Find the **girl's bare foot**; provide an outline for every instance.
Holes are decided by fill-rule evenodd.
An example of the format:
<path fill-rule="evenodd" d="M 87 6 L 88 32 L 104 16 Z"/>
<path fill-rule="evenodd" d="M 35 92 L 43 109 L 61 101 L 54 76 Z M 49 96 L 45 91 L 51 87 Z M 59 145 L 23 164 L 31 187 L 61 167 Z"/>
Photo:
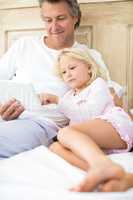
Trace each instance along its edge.
<path fill-rule="evenodd" d="M 89 169 L 87 174 L 84 180 L 78 185 L 72 188 L 71 191 L 80 192 L 85 192 L 92 191 L 98 187 L 101 184 L 108 181 L 109 183 L 109 181 L 113 180 L 112 179 L 117 181 L 118 180 L 122 180 L 122 179 L 125 175 L 123 168 L 109 160 L 106 160 L 106 161 L 98 163 L 94 166 Z M 104 185 L 104 190 L 110 187 L 111 188 L 111 181 L 110 183 L 110 185 Z"/>
<path fill-rule="evenodd" d="M 99 188 L 99 191 L 104 192 L 112 192 L 121 191 L 125 191 L 131 188 L 132 186 L 133 188 L 133 174 L 127 173 L 125 173 L 127 174 L 120 179 L 114 179 L 102 184 Z"/>

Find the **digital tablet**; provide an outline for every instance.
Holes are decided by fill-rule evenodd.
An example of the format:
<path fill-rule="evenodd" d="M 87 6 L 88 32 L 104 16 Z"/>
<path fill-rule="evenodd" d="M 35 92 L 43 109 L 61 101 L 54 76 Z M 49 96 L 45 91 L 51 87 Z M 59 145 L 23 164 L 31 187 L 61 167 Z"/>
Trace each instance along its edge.
<path fill-rule="evenodd" d="M 15 98 L 15 99 L 19 100 L 24 107 L 29 110 L 33 110 L 41 107 L 41 103 L 38 97 L 35 92 L 34 88 L 32 84 L 27 84 L 15 82 L 11 80 L 0 80 L 0 104 L 3 104 L 10 100 L 11 98 Z"/>

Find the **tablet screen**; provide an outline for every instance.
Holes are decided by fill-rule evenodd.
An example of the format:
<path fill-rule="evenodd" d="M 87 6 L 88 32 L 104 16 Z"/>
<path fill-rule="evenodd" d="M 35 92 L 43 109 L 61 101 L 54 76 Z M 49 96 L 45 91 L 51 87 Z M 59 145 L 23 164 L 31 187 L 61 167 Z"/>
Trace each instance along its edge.
<path fill-rule="evenodd" d="M 15 99 L 19 100 L 24 107 L 29 110 L 33 110 L 41 107 L 41 103 L 38 97 L 35 92 L 33 85 L 31 84 L 18 83 L 13 81 L 7 80 L 0 80 L 0 103 L 3 104 L 10 100 L 11 98 L 15 98 Z"/>

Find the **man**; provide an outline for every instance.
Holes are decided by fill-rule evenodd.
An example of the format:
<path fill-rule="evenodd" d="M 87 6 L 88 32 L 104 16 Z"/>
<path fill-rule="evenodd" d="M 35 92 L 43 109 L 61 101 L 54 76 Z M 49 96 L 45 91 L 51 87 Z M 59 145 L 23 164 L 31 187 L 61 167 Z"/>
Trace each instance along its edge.
<path fill-rule="evenodd" d="M 47 34 L 40 38 L 36 37 L 25 37 L 17 41 L 0 60 L 0 79 L 10 79 L 25 83 L 31 83 L 35 86 L 36 93 L 50 92 L 60 96 L 64 94 L 68 88 L 53 74 L 53 65 L 61 49 L 74 46 L 75 47 L 85 48 L 85 46 L 74 41 L 74 33 L 80 22 L 81 14 L 77 0 L 40 0 L 41 14 L 44 21 Z M 56 124 L 63 127 L 67 122 L 60 113 L 57 112 L 57 108 L 54 106 L 44 108 L 44 112 L 34 114 L 32 113 L 28 113 L 22 105 L 15 99 L 11 99 L 9 102 L 5 102 L 5 104 L 0 106 L 0 114 L 2 119 L 0 123 L 0 158 L 6 158 L 18 153 L 34 148 L 42 144 L 47 145 L 51 143 L 52 139 L 56 134 L 57 130 Z M 94 50 L 90 50 L 91 53 L 96 60 L 104 67 L 104 65 L 99 54 Z"/>
<path fill-rule="evenodd" d="M 76 0 L 72 1 L 39 1 L 40 4 L 42 17 L 45 23 L 45 27 L 47 32 L 47 37 L 46 35 L 41 38 L 35 37 L 25 37 L 17 41 L 0 60 L 0 79 L 10 79 L 21 82 L 27 83 L 31 82 L 34 86 L 37 93 L 47 92 L 51 92 L 59 95 L 63 95 L 67 89 L 64 84 L 60 82 L 60 80 L 53 75 L 52 67 L 55 60 L 60 50 L 67 47 L 76 46 L 74 47 L 82 46 L 74 41 L 74 32 L 75 28 L 79 25 L 81 15 L 80 10 L 78 4 Z M 0 114 L 2 119 L 3 119 L 0 123 L 0 157 L 3 158 L 9 157 L 20 152 L 31 149 L 42 144 L 48 145 L 56 134 L 57 128 L 53 120 L 59 125 L 65 125 L 66 121 L 62 117 L 56 110 L 54 106 L 45 110 L 43 113 L 32 116 L 32 113 L 27 113 L 24 108 L 20 103 L 20 102 L 12 98 L 10 101 L 0 106 Z M 51 118 L 52 120 L 46 119 L 47 118 Z"/>

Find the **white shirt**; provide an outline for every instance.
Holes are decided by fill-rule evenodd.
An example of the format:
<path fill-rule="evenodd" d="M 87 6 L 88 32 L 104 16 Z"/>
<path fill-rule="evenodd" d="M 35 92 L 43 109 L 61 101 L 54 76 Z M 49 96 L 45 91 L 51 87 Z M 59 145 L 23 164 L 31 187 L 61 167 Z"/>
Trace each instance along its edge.
<path fill-rule="evenodd" d="M 53 49 L 48 48 L 44 43 L 43 41 L 44 35 L 43 37 L 33 36 L 35 37 L 31 37 L 27 36 L 29 37 L 24 37 L 15 42 L 7 52 L 0 60 L 0 79 L 11 79 L 15 81 L 26 83 L 29 82 L 33 84 L 37 92 L 37 93 L 44 92 L 53 92 L 59 95 L 62 93 L 64 94 L 64 88 L 66 88 L 63 82 L 61 81 L 54 75 L 53 68 L 55 61 L 60 51 Z M 95 50 L 91 49 L 90 52 L 100 64 L 102 67 L 106 67 L 102 59 L 100 54 Z M 82 48 L 86 48 L 86 46 L 82 44 L 75 42 L 73 46 L 76 47 Z"/>
<path fill-rule="evenodd" d="M 32 83 L 37 93 L 45 92 L 47 93 L 51 93 L 60 96 L 64 95 L 68 89 L 65 85 L 59 78 L 55 76 L 53 68 L 56 59 L 60 51 L 58 50 L 48 48 L 44 43 L 43 39 L 44 35 L 41 37 L 36 36 L 32 37 L 24 37 L 15 42 L 10 48 L 7 52 L 0 60 L 0 79 L 10 79 L 19 82 L 28 83 Z M 60 116 L 56 109 L 56 105 L 48 105 L 50 106 L 45 106 L 45 113 L 44 110 L 37 113 L 38 118 L 39 117 L 47 117 L 53 120 L 57 123 L 60 121 Z M 96 61 L 97 60 L 102 67 L 106 67 L 102 59 L 100 54 L 95 50 L 91 49 L 90 52 L 93 57 Z M 73 46 L 77 48 L 86 48 L 86 46 L 82 44 L 75 42 Z"/>

